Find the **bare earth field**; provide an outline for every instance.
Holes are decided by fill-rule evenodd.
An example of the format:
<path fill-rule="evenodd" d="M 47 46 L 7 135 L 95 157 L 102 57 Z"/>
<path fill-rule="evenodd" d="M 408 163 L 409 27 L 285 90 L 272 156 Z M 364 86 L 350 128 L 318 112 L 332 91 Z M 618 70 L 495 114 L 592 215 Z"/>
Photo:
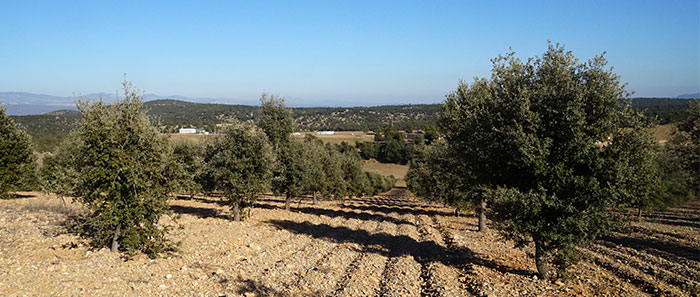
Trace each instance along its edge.
<path fill-rule="evenodd" d="M 643 223 L 633 223 L 625 233 L 616 233 L 583 250 L 589 259 L 578 265 L 569 279 L 552 282 L 535 280 L 535 263 L 526 257 L 533 249 L 516 249 L 495 232 L 477 233 L 475 217 L 453 217 L 451 209 L 418 201 L 402 188 L 396 188 L 389 192 L 373 197 L 348 200 L 343 203 L 325 201 L 313 206 L 305 200 L 299 207 L 295 201 L 292 213 L 284 211 L 282 198 L 266 196 L 256 205 L 249 220 L 237 224 L 228 220 L 228 209 L 215 197 L 170 200 L 173 211 L 181 216 L 179 221 L 185 228 L 173 230 L 170 237 L 182 242 L 181 251 L 153 260 L 141 255 L 127 261 L 106 249 L 91 249 L 86 241 L 66 232 L 62 224 L 68 213 L 79 211 L 79 204 L 70 204 L 66 210 L 57 198 L 35 193 L 26 193 L 18 198 L 0 201 L 0 296 L 352 296 L 697 296 L 700 286 L 700 202 L 648 216 Z"/>

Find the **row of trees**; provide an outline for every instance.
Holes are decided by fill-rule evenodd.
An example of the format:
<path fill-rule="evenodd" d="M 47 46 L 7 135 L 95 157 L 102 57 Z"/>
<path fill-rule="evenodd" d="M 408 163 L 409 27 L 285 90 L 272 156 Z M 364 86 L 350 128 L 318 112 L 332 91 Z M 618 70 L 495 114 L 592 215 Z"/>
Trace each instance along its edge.
<path fill-rule="evenodd" d="M 446 140 L 430 146 L 416 156 L 407 175 L 407 184 L 411 190 L 427 199 L 442 201 L 460 208 L 472 208 L 479 212 L 479 230 L 485 230 L 487 214 L 504 235 L 522 246 L 532 242 L 535 248 L 535 260 L 539 276 L 545 280 L 553 276 L 548 264 L 554 264 L 561 272 L 578 260 L 577 246 L 591 241 L 625 223 L 625 209 L 630 207 L 647 208 L 690 198 L 688 184 L 700 183 L 700 104 L 696 103 L 689 111 L 687 119 L 679 124 L 672 140 L 664 147 L 659 146 L 640 115 L 623 103 L 627 94 L 617 75 L 607 68 L 605 58 L 600 55 L 582 64 L 562 46 L 550 44 L 548 50 L 541 56 L 522 62 L 513 52 L 493 59 L 492 77 L 477 79 L 471 84 L 460 82 L 458 89 L 445 98 L 440 128 Z"/>
<path fill-rule="evenodd" d="M 359 151 L 361 157 L 366 160 L 375 159 L 381 162 L 385 163 L 408 164 L 413 158 L 416 152 L 422 150 L 424 145 L 433 143 L 438 137 L 438 132 L 436 127 L 428 125 L 423 125 L 422 133 L 417 135 L 409 141 L 407 141 L 406 133 L 393 128 L 386 128 L 376 132 L 374 142 L 357 142 L 356 147 Z"/>
<path fill-rule="evenodd" d="M 175 248 L 175 244 L 167 240 L 168 227 L 157 224 L 162 216 L 172 214 L 166 200 L 175 192 L 184 192 L 190 195 L 202 192 L 221 191 L 231 207 L 234 221 L 242 220 L 245 208 L 255 203 L 260 194 L 271 190 L 286 197 L 286 209 L 289 210 L 291 201 L 309 194 L 315 203 L 318 196 L 327 199 L 343 199 L 348 196 L 372 195 L 389 190 L 394 184 L 394 178 L 363 171 L 362 161 L 358 153 L 336 145 L 325 145 L 315 137 L 309 136 L 302 141 L 291 140 L 290 135 L 294 129 L 293 116 L 280 97 L 263 94 L 261 113 L 256 126 L 250 123 L 235 123 L 227 127 L 222 134 L 205 143 L 185 142 L 171 143 L 167 137 L 161 134 L 143 109 L 142 96 L 126 80 L 123 84 L 125 98 L 113 104 L 82 100 L 77 104 L 82 116 L 78 129 L 68 135 L 54 154 L 45 157 L 39 171 L 44 189 L 62 196 L 73 196 L 90 210 L 79 222 L 77 230 L 91 237 L 97 246 L 110 246 L 113 251 L 142 252 L 155 256 L 161 252 Z M 34 173 L 37 168 L 29 136 L 4 114 L 4 110 L 0 109 L 0 194 L 6 195 L 25 179 L 25 173 Z"/>

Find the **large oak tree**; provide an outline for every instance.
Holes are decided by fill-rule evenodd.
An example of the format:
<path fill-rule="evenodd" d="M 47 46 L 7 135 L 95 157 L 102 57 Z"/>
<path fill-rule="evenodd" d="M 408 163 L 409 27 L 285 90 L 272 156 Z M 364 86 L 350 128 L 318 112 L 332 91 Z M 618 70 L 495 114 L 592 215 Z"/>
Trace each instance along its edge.
<path fill-rule="evenodd" d="M 633 168 L 644 170 L 648 166 L 635 166 L 636 160 L 644 159 L 654 149 L 625 101 L 627 94 L 617 75 L 608 67 L 604 56 L 597 56 L 583 63 L 562 46 L 550 44 L 543 56 L 521 61 L 512 52 L 493 59 L 492 77 L 479 79 L 470 84 L 461 82 L 457 90 L 448 95 L 444 103 L 444 118 L 441 126 L 451 150 L 461 163 L 463 182 L 485 190 L 486 195 L 474 195 L 477 203 L 483 206 L 487 201 L 482 197 L 490 197 L 490 205 L 496 226 L 508 237 L 523 245 L 534 241 L 536 266 L 540 277 L 546 279 L 552 276 L 548 264 L 553 255 L 555 265 L 565 267 L 575 260 L 576 246 L 604 234 L 621 222 L 618 210 L 631 203 L 634 190 L 645 178 L 635 178 L 630 175 L 648 175 L 649 172 L 629 170 Z"/>

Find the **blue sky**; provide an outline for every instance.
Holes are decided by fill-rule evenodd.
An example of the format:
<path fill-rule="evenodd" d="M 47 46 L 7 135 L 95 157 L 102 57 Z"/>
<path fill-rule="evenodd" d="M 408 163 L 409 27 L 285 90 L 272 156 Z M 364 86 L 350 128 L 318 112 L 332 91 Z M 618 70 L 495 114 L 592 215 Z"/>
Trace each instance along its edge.
<path fill-rule="evenodd" d="M 489 59 L 512 49 L 523 58 L 541 54 L 547 48 L 547 39 L 563 44 L 583 61 L 606 50 L 609 63 L 637 96 L 673 96 L 700 91 L 700 1 L 340 1 L 46 1 L 2 1 L 0 22 L 0 91 L 18 91 L 68 96 L 74 93 L 113 92 L 118 89 L 124 72 L 139 89 L 155 94 L 228 98 L 229 103 L 254 102 L 262 91 L 282 94 L 292 106 L 365 105 L 408 103 L 436 103 L 457 86 L 458 80 L 489 75 L 491 65 Z"/>

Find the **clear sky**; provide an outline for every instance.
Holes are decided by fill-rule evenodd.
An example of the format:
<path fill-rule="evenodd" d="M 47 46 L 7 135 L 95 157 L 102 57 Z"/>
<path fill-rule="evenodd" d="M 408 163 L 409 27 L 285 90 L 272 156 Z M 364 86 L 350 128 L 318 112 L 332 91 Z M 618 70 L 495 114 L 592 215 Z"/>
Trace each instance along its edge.
<path fill-rule="evenodd" d="M 587 59 L 606 50 L 609 63 L 638 97 L 671 96 L 700 92 L 700 1 L 340 1 L 0 1 L 0 91 L 17 91 L 69 96 L 73 93 L 112 92 L 118 88 L 124 72 L 139 89 L 155 94 L 229 98 L 228 103 L 255 101 L 262 91 L 282 94 L 292 106 L 362 105 L 440 102 L 446 93 L 456 88 L 459 79 L 488 76 L 491 65 L 489 59 L 512 49 L 523 58 L 541 54 L 547 48 L 547 40 L 562 43 L 579 58 Z"/>

